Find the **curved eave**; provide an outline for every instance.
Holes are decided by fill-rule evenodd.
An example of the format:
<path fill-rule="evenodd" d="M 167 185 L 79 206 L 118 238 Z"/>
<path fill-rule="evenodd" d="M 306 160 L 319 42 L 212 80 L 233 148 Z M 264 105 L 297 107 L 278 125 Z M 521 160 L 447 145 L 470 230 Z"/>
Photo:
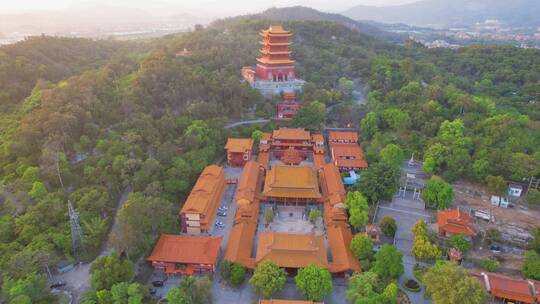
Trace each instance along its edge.
<path fill-rule="evenodd" d="M 269 60 L 271 61 L 262 60 L 259 58 L 257 58 L 257 62 L 258 62 L 262 64 L 269 65 L 294 65 L 294 61 L 292 60 Z"/>
<path fill-rule="evenodd" d="M 292 35 L 292 33 L 288 32 L 274 32 L 262 31 L 258 34 L 265 37 L 267 36 L 272 37 L 291 37 Z"/>
<path fill-rule="evenodd" d="M 261 45 L 276 46 L 289 46 L 293 43 L 289 42 L 269 42 L 261 41 L 259 42 Z"/>

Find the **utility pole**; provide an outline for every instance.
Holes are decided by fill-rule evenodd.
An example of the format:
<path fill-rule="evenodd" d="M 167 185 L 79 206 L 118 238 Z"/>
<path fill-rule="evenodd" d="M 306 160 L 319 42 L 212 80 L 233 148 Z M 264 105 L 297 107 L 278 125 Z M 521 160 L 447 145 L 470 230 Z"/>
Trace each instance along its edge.
<path fill-rule="evenodd" d="M 70 219 L 71 232 L 72 240 L 72 249 L 74 256 L 78 256 L 81 253 L 82 249 L 83 232 L 80 223 L 79 214 L 75 210 L 70 200 L 68 200 L 68 211 Z"/>

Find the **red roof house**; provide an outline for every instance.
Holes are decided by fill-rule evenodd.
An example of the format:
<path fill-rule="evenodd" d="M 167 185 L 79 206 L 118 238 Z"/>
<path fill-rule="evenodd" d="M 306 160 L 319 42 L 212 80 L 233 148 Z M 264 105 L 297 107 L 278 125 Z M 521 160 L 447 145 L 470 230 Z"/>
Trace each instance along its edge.
<path fill-rule="evenodd" d="M 474 278 L 478 278 L 488 293 L 492 295 L 494 298 L 506 301 L 510 301 L 516 303 L 528 303 L 533 304 L 537 302 L 539 296 L 537 287 L 538 287 L 539 282 L 530 280 L 526 280 L 518 278 L 515 278 L 499 274 L 486 272 L 487 273 L 472 274 Z"/>
<path fill-rule="evenodd" d="M 167 274 L 176 274 L 191 275 L 195 273 L 214 272 L 217 264 L 217 260 L 220 250 L 220 245 L 223 237 L 199 236 L 191 236 L 162 234 L 155 246 L 152 253 L 147 259 L 155 269 L 159 269 L 163 271 Z"/>
<path fill-rule="evenodd" d="M 459 209 L 447 209 L 444 211 L 438 211 L 437 215 L 438 223 L 438 228 L 440 236 L 448 236 L 460 234 L 468 237 L 472 237 L 476 235 L 474 228 L 473 218 L 467 213 L 463 212 Z"/>

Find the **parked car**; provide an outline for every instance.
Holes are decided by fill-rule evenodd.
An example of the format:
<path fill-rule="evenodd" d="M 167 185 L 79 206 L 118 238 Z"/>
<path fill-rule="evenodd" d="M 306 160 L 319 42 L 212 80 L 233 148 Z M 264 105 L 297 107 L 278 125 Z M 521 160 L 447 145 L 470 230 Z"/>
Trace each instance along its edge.
<path fill-rule="evenodd" d="M 151 295 L 155 295 L 157 293 L 157 289 L 153 288 L 149 288 L 151 289 L 149 291 Z"/>
<path fill-rule="evenodd" d="M 492 245 L 491 247 L 490 245 L 490 250 L 494 253 L 501 253 L 502 251 L 502 247 L 498 245 Z"/>
<path fill-rule="evenodd" d="M 66 282 L 64 281 L 58 281 L 50 285 L 50 289 L 53 289 L 62 287 L 66 285 Z"/>
<path fill-rule="evenodd" d="M 155 287 L 162 287 L 164 285 L 164 281 L 156 280 L 157 281 L 153 281 L 152 284 Z"/>
<path fill-rule="evenodd" d="M 227 215 L 227 212 L 223 211 L 224 212 L 218 212 L 217 214 L 218 216 L 222 216 L 223 217 Z"/>
<path fill-rule="evenodd" d="M 216 221 L 215 226 L 220 228 L 224 228 L 225 227 L 224 223 L 220 221 Z"/>
<path fill-rule="evenodd" d="M 226 206 L 220 206 L 218 209 L 218 210 L 223 211 L 227 211 L 228 209 L 228 207 Z"/>

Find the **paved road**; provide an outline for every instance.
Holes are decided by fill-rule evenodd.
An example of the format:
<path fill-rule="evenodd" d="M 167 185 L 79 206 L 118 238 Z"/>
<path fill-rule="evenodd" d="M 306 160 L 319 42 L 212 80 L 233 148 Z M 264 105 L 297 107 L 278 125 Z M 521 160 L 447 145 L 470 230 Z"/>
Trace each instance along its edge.
<path fill-rule="evenodd" d="M 93 261 L 91 262 L 77 265 L 74 269 L 66 273 L 57 275 L 52 278 L 55 281 L 61 280 L 66 282 L 67 284 L 65 288 L 70 291 L 73 297 L 73 303 L 79 303 L 80 299 L 84 292 L 90 288 L 90 279 L 89 268 Z M 131 186 L 127 186 L 123 191 L 118 201 L 117 208 L 114 215 L 112 227 L 107 239 L 102 248 L 98 257 L 108 255 L 112 252 L 113 248 L 112 243 L 113 245 L 112 237 L 114 233 L 118 228 L 116 220 L 119 211 L 124 205 L 129 194 L 132 190 Z"/>
<path fill-rule="evenodd" d="M 379 206 L 375 220 L 379 224 L 384 216 L 392 216 L 396 221 L 398 229 L 397 229 L 394 242 L 396 247 L 402 252 L 404 256 L 403 258 L 405 273 L 399 278 L 400 287 L 403 286 L 404 281 L 410 278 L 414 278 L 413 268 L 416 261 L 410 252 L 413 245 L 413 236 L 411 230 L 417 220 L 427 220 L 431 217 L 426 211 L 422 209 L 420 204 L 413 200 L 395 197 L 391 203 Z M 412 303 L 418 304 L 427 303 L 431 303 L 431 300 L 424 300 L 424 287 L 422 286 L 422 291 L 417 293 L 404 290 L 409 297 Z"/>
<path fill-rule="evenodd" d="M 240 126 L 245 125 L 258 124 L 270 122 L 270 120 L 268 119 L 258 119 L 254 120 L 251 120 L 241 121 L 230 123 L 226 125 L 225 126 L 226 129 L 234 128 Z"/>

